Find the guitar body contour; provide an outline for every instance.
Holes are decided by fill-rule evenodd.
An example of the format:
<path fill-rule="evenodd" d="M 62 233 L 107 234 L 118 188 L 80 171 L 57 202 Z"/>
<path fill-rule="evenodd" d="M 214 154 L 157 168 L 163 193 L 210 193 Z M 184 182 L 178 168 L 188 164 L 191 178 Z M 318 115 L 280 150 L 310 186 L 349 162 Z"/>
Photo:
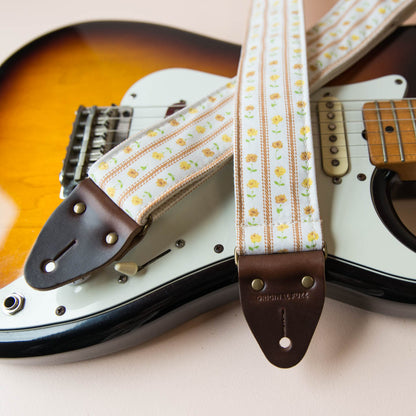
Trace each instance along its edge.
<path fill-rule="evenodd" d="M 62 29 L 33 41 L 7 60 L 0 69 L 0 95 L 2 102 L 0 141 L 1 168 L 0 173 L 0 292 L 2 307 L 12 293 L 19 293 L 24 262 L 42 226 L 60 201 L 59 175 L 65 155 L 75 111 L 80 104 L 87 106 L 118 104 L 124 93 L 127 101 L 137 99 L 131 87 L 138 80 L 163 69 L 178 67 L 207 72 L 223 77 L 236 75 L 240 50 L 238 46 L 164 27 L 138 23 L 114 22 L 97 22 L 81 24 Z M 189 270 L 164 281 L 148 276 L 127 289 L 131 297 L 116 296 L 112 304 L 95 305 L 105 290 L 113 291 L 114 279 L 110 271 L 103 273 L 103 277 L 94 276 L 87 283 L 51 291 L 41 302 L 51 309 L 53 317 L 44 323 L 40 317 L 33 325 L 24 323 L 18 313 L 0 318 L 0 357 L 30 357 L 80 350 L 72 359 L 87 358 L 135 344 L 212 307 L 236 298 L 236 268 L 229 252 L 233 247 L 232 237 L 220 235 L 224 225 L 219 223 L 217 240 L 206 237 L 208 247 L 223 245 L 224 253 L 209 252 L 203 265 L 198 266 L 179 251 L 165 256 L 169 266 L 169 256 L 176 256 L 170 268 L 174 270 L 176 265 L 189 261 Z M 416 302 L 416 275 L 403 277 L 377 271 L 375 267 L 361 267 L 361 263 L 345 262 L 339 253 L 330 252 L 327 262 L 327 277 L 330 295 L 354 304 L 367 305 L 369 298 L 380 298 L 398 302 L 412 304 Z M 408 83 L 407 96 L 416 96 L 416 83 L 412 79 L 416 71 L 416 63 L 409 59 L 416 37 L 416 27 L 400 28 L 359 63 L 332 82 L 332 86 L 366 81 L 390 74 L 400 74 Z M 210 228 L 209 215 L 215 216 L 221 201 L 232 192 L 231 170 L 229 165 L 222 174 L 229 177 L 220 192 L 216 182 L 206 183 L 205 195 L 220 193 L 211 201 L 207 201 L 209 214 L 205 218 L 192 211 L 192 203 L 173 211 L 174 218 L 162 218 L 160 228 L 168 229 L 173 222 L 185 222 L 184 229 L 192 239 L 192 228 L 203 230 Z M 145 243 L 152 247 L 146 255 L 157 255 L 182 236 L 165 232 L 166 246 L 147 235 Z M 164 85 L 158 85 L 154 94 L 163 97 Z M 167 102 L 161 98 L 160 105 L 167 107 L 177 101 Z M 221 85 L 222 79 L 213 77 L 213 85 Z M 13 326 L 12 319 L 21 319 L 23 323 Z M 30 311 L 31 306 L 26 294 L 26 310 Z M 187 218 L 178 219 L 181 208 Z M 154 122 L 143 119 L 143 127 Z M 223 208 L 232 212 L 232 203 Z M 34 315 L 38 310 L 32 305 Z M 391 239 L 398 239 L 392 232 Z"/>

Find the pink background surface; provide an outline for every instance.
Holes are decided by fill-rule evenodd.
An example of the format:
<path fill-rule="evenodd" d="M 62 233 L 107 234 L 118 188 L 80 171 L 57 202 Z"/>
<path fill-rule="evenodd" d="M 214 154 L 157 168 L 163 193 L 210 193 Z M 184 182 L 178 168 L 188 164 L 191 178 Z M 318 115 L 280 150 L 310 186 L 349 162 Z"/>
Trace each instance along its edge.
<path fill-rule="evenodd" d="M 415 414 L 414 373 L 416 369 L 416 319 L 392 317 L 368 312 L 327 298 L 320 323 L 306 357 L 297 367 L 286 371 L 274 368 L 266 361 L 249 331 L 237 302 L 205 314 L 143 345 L 110 356 L 79 363 L 62 365 L 22 366 L 0 361 L 0 415 L 103 415 L 126 414 L 159 415 L 208 415 L 219 414 L 314 415 Z M 14 0 L 0 5 L 0 61 L 4 60 L 9 54 L 34 37 L 66 24 L 99 19 L 132 19 L 169 25 L 229 41 L 242 43 L 250 0 L 135 0 L 120 0 L 103 4 L 93 0 L 73 0 L 65 2 L 53 0 Z M 321 16 L 334 1 L 308 1 L 306 5 L 306 18 L 308 26 Z"/>

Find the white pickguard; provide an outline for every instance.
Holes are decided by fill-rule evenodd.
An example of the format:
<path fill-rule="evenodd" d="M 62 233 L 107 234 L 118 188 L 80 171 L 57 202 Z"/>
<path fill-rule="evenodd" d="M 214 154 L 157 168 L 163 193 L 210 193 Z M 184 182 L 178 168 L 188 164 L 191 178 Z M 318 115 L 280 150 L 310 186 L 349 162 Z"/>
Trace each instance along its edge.
<path fill-rule="evenodd" d="M 24 295 L 26 301 L 23 310 L 12 316 L 0 312 L 0 329 L 17 329 L 70 321 L 102 312 L 146 293 L 178 277 L 205 266 L 233 256 L 235 234 L 234 223 L 233 171 L 231 162 L 216 175 L 181 201 L 152 225 L 144 239 L 126 255 L 123 261 L 132 261 L 141 264 L 168 249 L 172 251 L 123 284 L 118 283 L 119 275 L 111 265 L 82 284 L 72 284 L 50 291 L 40 292 L 30 288 L 22 277 L 0 290 L 0 302 L 14 292 Z M 416 279 L 412 266 L 416 259 L 416 254 L 397 241 L 384 227 L 373 208 L 369 186 L 373 168 L 369 163 L 366 144 L 361 135 L 362 126 L 358 104 L 351 113 L 347 112 L 347 123 L 357 120 L 357 134 L 348 134 L 351 158 L 351 171 L 344 177 L 341 185 L 335 185 L 320 169 L 319 150 L 316 154 L 320 208 L 329 253 L 340 258 L 407 279 Z M 166 108 L 183 98 L 189 105 L 222 85 L 226 78 L 190 70 L 168 69 L 150 75 L 133 85 L 122 100 L 121 104 L 135 107 L 132 133 L 147 128 L 165 115 Z M 329 90 L 341 100 L 366 100 L 386 98 L 397 99 L 403 97 L 407 82 L 399 76 L 388 76 L 369 82 L 321 90 L 313 96 L 313 101 Z M 55 315 L 55 309 L 61 305 L 65 306 L 66 312 L 61 316 Z M 174 244 L 179 238 L 185 241 L 185 247 L 177 248 Z M 357 173 L 364 173 L 368 179 L 363 182 L 357 180 Z M 224 248 L 223 252 L 217 254 L 213 247 L 220 243 Z M 394 83 L 397 78 L 402 79 L 402 84 Z"/>

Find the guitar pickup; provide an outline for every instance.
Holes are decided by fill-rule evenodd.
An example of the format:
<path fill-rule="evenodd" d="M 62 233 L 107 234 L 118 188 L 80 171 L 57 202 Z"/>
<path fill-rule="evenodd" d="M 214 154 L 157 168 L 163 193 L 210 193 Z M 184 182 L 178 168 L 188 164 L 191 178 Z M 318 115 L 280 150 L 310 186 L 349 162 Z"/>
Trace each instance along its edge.
<path fill-rule="evenodd" d="M 133 107 L 124 106 L 96 107 L 98 106 L 88 107 L 80 106 L 77 111 L 65 157 L 62 170 L 60 174 L 61 192 L 61 198 L 67 197 L 80 181 L 86 178 L 89 167 L 104 154 L 123 141 L 129 136 L 130 127 L 133 114 Z"/>
<path fill-rule="evenodd" d="M 345 175 L 349 169 L 349 162 L 346 139 L 343 108 L 342 104 L 336 97 L 328 96 L 321 99 L 318 104 L 318 115 L 320 135 L 322 166 L 325 174 L 331 177 L 340 177 Z"/>

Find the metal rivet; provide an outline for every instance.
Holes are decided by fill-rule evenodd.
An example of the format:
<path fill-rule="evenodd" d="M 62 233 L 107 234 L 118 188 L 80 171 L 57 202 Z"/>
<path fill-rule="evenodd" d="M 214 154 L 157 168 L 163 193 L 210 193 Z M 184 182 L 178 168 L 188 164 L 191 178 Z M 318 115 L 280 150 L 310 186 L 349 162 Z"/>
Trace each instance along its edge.
<path fill-rule="evenodd" d="M 128 276 L 126 275 L 120 275 L 118 279 L 118 283 L 123 284 L 127 282 L 128 280 Z"/>
<path fill-rule="evenodd" d="M 42 266 L 42 270 L 47 273 L 51 273 L 55 271 L 56 267 L 56 263 L 52 260 L 48 260 L 44 262 Z"/>
<path fill-rule="evenodd" d="M 61 316 L 65 314 L 66 310 L 65 306 L 61 306 L 63 305 L 56 307 L 55 313 L 57 316 Z"/>
<path fill-rule="evenodd" d="M 262 290 L 264 286 L 264 281 L 262 279 L 256 278 L 257 279 L 253 279 L 251 283 L 251 286 L 253 290 L 258 291 Z"/>
<path fill-rule="evenodd" d="M 314 283 L 314 278 L 311 276 L 306 275 L 306 276 L 303 277 L 301 281 L 303 287 L 307 288 L 308 289 L 312 287 Z"/>
<path fill-rule="evenodd" d="M 118 236 L 116 232 L 111 232 L 107 234 L 105 238 L 105 242 L 109 245 L 111 245 L 115 244 L 118 240 Z"/>
<path fill-rule="evenodd" d="M 185 240 L 181 239 L 179 239 L 175 242 L 175 246 L 178 248 L 183 248 L 185 245 Z"/>
<path fill-rule="evenodd" d="M 366 179 L 366 175 L 364 173 L 360 173 L 357 175 L 357 179 L 360 181 L 365 181 Z"/>
<path fill-rule="evenodd" d="M 220 244 L 218 244 L 214 246 L 214 252 L 217 253 L 222 253 L 224 249 L 224 246 Z"/>
<path fill-rule="evenodd" d="M 332 179 L 332 183 L 336 185 L 338 185 L 342 183 L 342 178 L 338 177 L 333 177 Z"/>
<path fill-rule="evenodd" d="M 289 350 L 292 346 L 292 342 L 290 338 L 286 337 L 282 337 L 279 341 L 279 345 L 282 349 L 287 350 Z"/>
<path fill-rule="evenodd" d="M 86 205 L 82 202 L 77 202 L 73 207 L 73 212 L 78 215 L 79 215 L 85 212 L 86 208 Z"/>

